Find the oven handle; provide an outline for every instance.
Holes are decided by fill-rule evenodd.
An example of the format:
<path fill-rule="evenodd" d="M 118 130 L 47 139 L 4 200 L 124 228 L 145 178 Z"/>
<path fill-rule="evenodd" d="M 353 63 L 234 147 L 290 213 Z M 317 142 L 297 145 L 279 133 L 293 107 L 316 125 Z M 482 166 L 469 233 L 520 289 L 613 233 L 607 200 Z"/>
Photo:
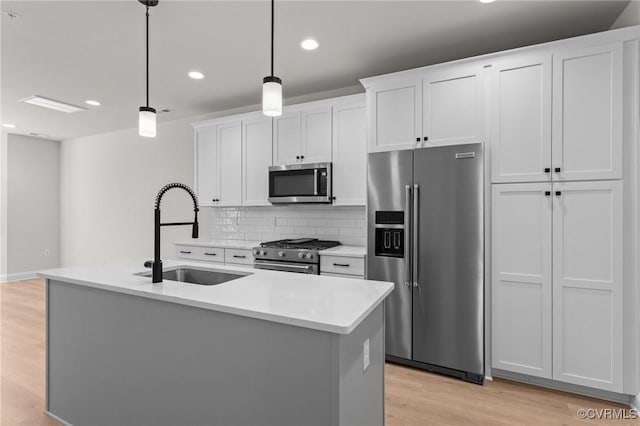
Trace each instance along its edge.
<path fill-rule="evenodd" d="M 254 266 L 259 269 L 269 269 L 279 271 L 285 271 L 285 272 L 289 269 L 311 270 L 313 267 L 310 265 L 299 265 L 287 263 L 276 263 L 278 264 L 267 262 L 263 262 L 255 261 Z"/>

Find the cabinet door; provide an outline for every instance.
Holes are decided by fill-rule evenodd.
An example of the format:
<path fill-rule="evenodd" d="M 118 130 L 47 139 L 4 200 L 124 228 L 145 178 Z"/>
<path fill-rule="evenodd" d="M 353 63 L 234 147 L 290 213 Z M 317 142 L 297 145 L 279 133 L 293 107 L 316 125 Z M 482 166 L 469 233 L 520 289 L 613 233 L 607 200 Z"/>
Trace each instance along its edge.
<path fill-rule="evenodd" d="M 561 170 L 554 175 L 554 180 L 573 180 L 614 179 L 621 178 L 622 146 L 622 43 L 608 45 L 567 52 L 554 55 L 553 64 L 553 167 Z"/>
<path fill-rule="evenodd" d="M 552 296 L 551 265 L 552 197 L 545 194 L 551 190 L 551 183 L 530 183 L 526 184 L 505 184 L 493 185 L 492 208 L 492 364 L 494 368 L 546 378 L 552 377 Z"/>
<path fill-rule="evenodd" d="M 301 137 L 301 120 L 299 111 L 289 112 L 285 111 L 281 116 L 273 119 L 273 155 L 274 165 L 292 164 L 299 161 L 298 157 L 301 155 L 300 143 Z"/>
<path fill-rule="evenodd" d="M 219 155 L 219 175 L 220 201 L 215 205 L 224 206 L 237 206 L 241 205 L 241 180 L 242 176 L 241 169 L 242 160 L 241 149 L 241 126 L 240 122 L 232 122 L 219 125 L 217 134 Z"/>
<path fill-rule="evenodd" d="M 331 106 L 327 106 L 301 111 L 301 144 L 300 153 L 302 162 L 309 163 L 330 162 L 332 158 L 332 110 Z"/>
<path fill-rule="evenodd" d="M 422 82 L 420 78 L 414 78 L 403 80 L 396 80 L 379 84 L 367 91 L 367 100 L 369 107 L 370 144 L 369 151 L 375 152 L 414 148 L 421 140 L 422 122 L 422 101 L 421 94 Z"/>
<path fill-rule="evenodd" d="M 333 106 L 333 192 L 335 205 L 366 205 L 366 166 L 367 160 L 366 137 L 366 110 L 363 102 L 338 105 Z"/>
<path fill-rule="evenodd" d="M 423 141 L 426 136 L 426 145 L 441 145 L 470 143 L 483 141 L 483 123 L 484 119 L 482 74 L 483 68 L 477 65 L 471 66 L 455 66 L 451 70 L 430 72 L 423 77 Z"/>
<path fill-rule="evenodd" d="M 242 150 L 243 162 L 242 166 L 243 176 L 243 192 L 242 205 L 258 206 L 263 205 L 271 205 L 267 200 L 268 196 L 268 167 L 272 165 L 272 119 L 262 116 L 253 119 L 243 120 L 242 125 L 243 128 L 242 132 L 243 146 Z"/>
<path fill-rule="evenodd" d="M 217 127 L 214 125 L 196 129 L 195 133 L 196 141 L 195 158 L 196 168 L 195 185 L 200 206 L 212 206 L 216 204 L 213 200 L 219 198 L 219 189 L 218 185 L 219 179 L 217 137 Z"/>
<path fill-rule="evenodd" d="M 525 56 L 509 57 L 495 63 L 492 68 L 492 123 L 491 128 L 492 182 L 526 182 L 549 181 L 551 177 L 551 101 L 552 88 L 551 55 L 527 55 Z"/>
<path fill-rule="evenodd" d="M 622 182 L 617 181 L 554 183 L 553 210 L 553 280 L 554 284 L 553 331 L 554 336 L 553 351 L 554 379 L 560 381 L 616 392 L 622 392 L 622 198 Z"/>

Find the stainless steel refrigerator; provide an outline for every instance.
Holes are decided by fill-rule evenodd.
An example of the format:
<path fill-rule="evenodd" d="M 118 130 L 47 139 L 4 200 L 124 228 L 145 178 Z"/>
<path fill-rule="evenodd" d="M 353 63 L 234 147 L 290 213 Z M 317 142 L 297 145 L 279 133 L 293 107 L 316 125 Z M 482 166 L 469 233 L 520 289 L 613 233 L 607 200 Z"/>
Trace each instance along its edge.
<path fill-rule="evenodd" d="M 483 148 L 481 143 L 369 154 L 368 167 L 368 199 L 367 210 L 368 230 L 367 279 L 393 281 L 397 286 L 385 302 L 385 339 L 387 360 L 456 376 L 471 382 L 482 383 L 484 376 L 484 245 Z"/>

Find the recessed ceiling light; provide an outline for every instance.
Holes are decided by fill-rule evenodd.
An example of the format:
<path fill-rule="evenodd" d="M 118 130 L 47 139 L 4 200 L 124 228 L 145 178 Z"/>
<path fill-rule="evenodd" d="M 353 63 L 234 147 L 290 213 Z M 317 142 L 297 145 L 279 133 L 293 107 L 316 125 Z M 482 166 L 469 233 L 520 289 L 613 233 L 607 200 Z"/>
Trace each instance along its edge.
<path fill-rule="evenodd" d="M 199 80 L 204 78 L 204 74 L 198 71 L 192 71 L 188 73 L 188 76 L 192 79 Z"/>
<path fill-rule="evenodd" d="M 50 109 L 67 113 L 74 113 L 79 111 L 86 110 L 86 108 L 43 97 L 38 95 L 35 95 L 30 97 L 19 100 L 22 102 Z"/>
<path fill-rule="evenodd" d="M 309 38 L 310 39 L 306 39 L 301 42 L 301 47 L 306 50 L 313 50 L 317 49 L 319 45 L 317 41 Z"/>
<path fill-rule="evenodd" d="M 12 128 L 10 129 L 16 128 L 16 125 L 14 124 L 8 123 L 4 123 L 2 126 L 6 128 Z"/>
<path fill-rule="evenodd" d="M 101 102 L 94 100 L 86 100 L 85 103 L 91 106 L 101 106 Z"/>
<path fill-rule="evenodd" d="M 496 0 L 478 0 L 482 3 L 491 3 L 495 1 Z"/>

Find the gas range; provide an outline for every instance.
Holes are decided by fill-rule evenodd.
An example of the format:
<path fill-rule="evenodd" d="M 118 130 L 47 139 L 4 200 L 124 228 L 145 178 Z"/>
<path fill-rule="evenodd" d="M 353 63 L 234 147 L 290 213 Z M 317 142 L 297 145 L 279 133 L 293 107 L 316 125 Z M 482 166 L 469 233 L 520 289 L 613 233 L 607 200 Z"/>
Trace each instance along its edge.
<path fill-rule="evenodd" d="M 254 267 L 258 269 L 264 269 L 311 274 L 320 274 L 319 267 L 320 262 L 319 251 L 340 245 L 338 241 L 325 241 L 309 238 L 301 238 L 299 239 L 286 239 L 262 243 L 253 249 L 254 259 Z"/>

